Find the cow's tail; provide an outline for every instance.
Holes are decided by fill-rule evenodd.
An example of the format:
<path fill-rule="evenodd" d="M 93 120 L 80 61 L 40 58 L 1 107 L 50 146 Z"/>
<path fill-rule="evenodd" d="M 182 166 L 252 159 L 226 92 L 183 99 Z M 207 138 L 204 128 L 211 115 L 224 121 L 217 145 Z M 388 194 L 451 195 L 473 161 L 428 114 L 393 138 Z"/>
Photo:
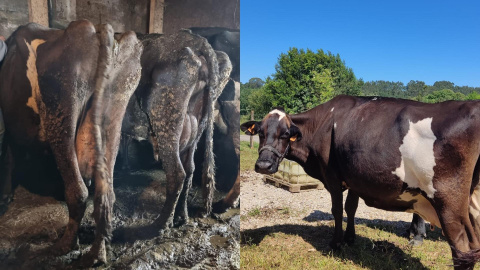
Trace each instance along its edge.
<path fill-rule="evenodd" d="M 468 252 L 462 252 L 458 250 L 455 251 L 455 252 L 457 256 L 456 259 L 454 256 L 453 261 L 455 269 L 459 268 L 460 269 L 473 269 L 474 264 L 479 261 L 480 261 L 480 249 L 476 249 Z M 454 249 L 456 248 L 451 248 Z"/>
<path fill-rule="evenodd" d="M 93 125 L 93 132 L 95 143 L 95 195 L 94 200 L 95 206 L 93 215 L 97 224 L 97 234 L 102 234 L 108 238 L 111 237 L 111 221 L 114 198 L 114 194 L 110 187 L 111 181 L 107 166 L 104 143 L 102 138 L 103 114 L 104 109 L 103 106 L 105 93 L 105 89 L 109 82 L 109 75 L 113 66 L 113 52 L 114 40 L 113 36 L 114 32 L 111 26 L 109 24 L 96 26 L 97 34 L 100 43 L 95 81 L 95 87 L 93 95 L 92 107 Z"/>
<path fill-rule="evenodd" d="M 222 52 L 215 52 L 205 40 L 205 45 L 202 53 L 203 53 L 207 60 L 209 73 L 209 95 L 207 107 L 207 118 L 205 140 L 205 154 L 204 159 L 202 181 L 203 191 L 203 195 L 205 202 L 205 210 L 207 215 L 211 214 L 215 187 L 215 163 L 213 149 L 214 119 L 215 104 L 228 81 L 229 76 L 232 69 L 231 63 L 227 55 Z"/>

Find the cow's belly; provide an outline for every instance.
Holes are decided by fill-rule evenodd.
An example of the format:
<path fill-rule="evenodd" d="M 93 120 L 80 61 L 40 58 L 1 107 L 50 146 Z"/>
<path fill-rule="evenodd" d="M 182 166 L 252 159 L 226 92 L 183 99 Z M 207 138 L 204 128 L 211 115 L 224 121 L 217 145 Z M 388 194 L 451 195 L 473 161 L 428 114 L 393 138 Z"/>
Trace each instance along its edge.
<path fill-rule="evenodd" d="M 389 211 L 398 211 L 412 213 L 416 213 L 432 225 L 441 228 L 441 225 L 437 214 L 434 208 L 430 202 L 420 193 L 416 191 L 409 191 L 402 193 L 396 197 L 382 200 L 369 198 L 362 198 L 368 206 L 377 208 Z"/>

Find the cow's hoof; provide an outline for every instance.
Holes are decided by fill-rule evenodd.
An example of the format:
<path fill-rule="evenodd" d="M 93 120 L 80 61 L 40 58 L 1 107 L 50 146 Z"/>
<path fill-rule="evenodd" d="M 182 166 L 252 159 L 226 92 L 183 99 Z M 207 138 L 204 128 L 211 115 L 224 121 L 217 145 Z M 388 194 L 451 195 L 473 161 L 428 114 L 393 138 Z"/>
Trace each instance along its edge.
<path fill-rule="evenodd" d="M 344 240 L 346 244 L 350 246 L 354 244 L 355 240 L 355 235 L 353 236 L 346 236 Z"/>
<path fill-rule="evenodd" d="M 226 212 L 230 207 L 226 205 L 223 201 L 224 200 L 220 200 L 212 205 L 212 212 L 217 214 L 221 214 Z"/>
<path fill-rule="evenodd" d="M 187 215 L 183 214 L 179 215 L 174 218 L 173 226 L 175 227 L 179 227 L 181 226 L 189 223 L 189 219 Z"/>
<path fill-rule="evenodd" d="M 333 250 L 337 250 L 340 249 L 341 245 L 341 242 L 335 241 L 331 241 L 329 244 L 329 245 Z"/>
<path fill-rule="evenodd" d="M 423 244 L 423 239 L 412 239 L 409 241 L 409 245 L 414 246 L 419 246 Z"/>

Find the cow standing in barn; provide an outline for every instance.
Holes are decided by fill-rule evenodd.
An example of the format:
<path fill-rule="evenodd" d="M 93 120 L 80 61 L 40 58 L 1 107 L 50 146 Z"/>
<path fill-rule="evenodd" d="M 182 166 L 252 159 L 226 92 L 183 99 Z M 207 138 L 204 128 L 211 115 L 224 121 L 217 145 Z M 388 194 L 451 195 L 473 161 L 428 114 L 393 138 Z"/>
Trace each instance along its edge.
<path fill-rule="evenodd" d="M 205 38 L 192 34 L 188 29 L 172 35 L 161 35 L 157 34 L 139 35 L 144 47 L 144 51 L 141 58 L 142 68 L 142 76 L 138 87 L 127 109 L 127 116 L 124 120 L 122 131 L 127 137 L 138 139 L 149 139 L 153 146 L 155 160 L 162 160 L 162 166 L 166 173 L 167 189 L 167 197 L 159 217 L 154 223 L 155 228 L 161 231 L 173 226 L 174 215 L 177 224 L 182 224 L 188 221 L 187 199 L 195 167 L 193 157 L 200 138 L 205 131 L 205 142 L 206 146 L 203 170 L 203 179 L 205 206 L 205 212 L 210 214 L 212 205 L 214 186 L 213 134 L 214 120 L 214 104 L 228 81 L 232 67 L 228 56 L 222 52 L 214 51 Z M 128 151 L 124 151 L 124 157 L 128 163 Z M 140 121 L 131 121 L 135 119 L 140 119 Z"/>
<path fill-rule="evenodd" d="M 87 186 L 93 178 L 95 182 L 94 214 L 96 225 L 95 239 L 88 254 L 83 257 L 83 262 L 87 265 L 107 262 L 105 245 L 111 236 L 111 226 L 113 206 L 115 199 L 113 188 L 113 169 L 119 144 L 122 119 L 129 99 L 139 82 L 141 69 L 140 62 L 142 47 L 134 32 L 127 32 L 115 39 L 111 25 L 100 25 L 96 27 L 86 20 L 72 22 L 65 30 L 49 29 L 33 23 L 18 28 L 7 41 L 9 51 L 0 71 L 0 105 L 5 116 L 6 142 L 12 151 L 9 157 L 15 163 L 21 162 L 28 156 L 53 157 L 64 182 L 69 218 L 68 224 L 62 237 L 53 247 L 45 251 L 49 254 L 56 255 L 65 254 L 78 245 L 77 233 L 85 211 L 88 193 Z"/>
<path fill-rule="evenodd" d="M 437 104 L 426 104 L 414 101 L 388 98 L 339 96 L 304 113 L 289 115 L 280 109 L 273 110 L 260 122 L 251 121 L 241 125 L 241 129 L 249 135 L 259 134 L 260 139 L 259 156 L 254 169 L 258 172 L 269 174 L 276 172 L 280 162 L 284 157 L 300 163 L 308 174 L 318 179 L 322 179 L 326 189 L 331 193 L 332 211 L 335 221 L 335 234 L 329 245 L 337 249 L 343 240 L 353 241 L 355 236 L 353 220 L 359 197 L 369 206 L 392 211 L 404 211 L 416 213 L 434 225 L 442 229 L 451 247 L 455 269 L 472 269 L 480 257 L 479 210 L 480 193 L 479 189 L 480 123 L 480 110 L 479 101 L 466 102 L 450 101 Z M 342 201 L 342 186 L 350 189 L 345 208 L 348 218 L 347 228 L 344 237 L 342 229 L 343 206 Z"/>

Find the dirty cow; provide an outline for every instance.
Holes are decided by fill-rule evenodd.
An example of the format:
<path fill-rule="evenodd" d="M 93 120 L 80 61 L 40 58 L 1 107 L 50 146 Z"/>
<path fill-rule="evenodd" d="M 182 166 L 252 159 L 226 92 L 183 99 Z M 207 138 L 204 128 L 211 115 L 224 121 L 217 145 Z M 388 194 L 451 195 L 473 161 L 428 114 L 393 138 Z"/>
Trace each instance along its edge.
<path fill-rule="evenodd" d="M 226 52 L 232 64 L 232 71 L 230 75 L 230 79 L 216 103 L 215 118 L 214 146 L 215 162 L 217 166 L 216 176 L 217 187 L 222 190 L 230 190 L 225 198 L 217 202 L 213 206 L 213 212 L 220 213 L 233 206 L 240 194 L 239 179 L 239 158 L 240 139 L 239 141 L 240 103 L 239 99 L 240 93 L 240 31 L 238 30 L 216 27 L 199 27 L 189 29 L 194 33 L 206 38 L 214 50 Z M 195 164 L 202 164 L 202 154 L 204 150 L 203 141 L 199 141 L 198 150 L 195 156 Z M 200 178 L 200 174 L 195 172 L 194 181 Z"/>
<path fill-rule="evenodd" d="M 166 174 L 167 188 L 166 200 L 159 217 L 154 224 L 160 231 L 172 226 L 174 215 L 178 223 L 188 222 L 187 199 L 195 166 L 193 158 L 200 137 L 205 131 L 206 145 L 203 182 L 206 213 L 211 213 L 214 187 L 214 165 L 212 145 L 214 110 L 214 104 L 227 82 L 232 68 L 228 57 L 225 53 L 214 51 L 205 38 L 192 34 L 189 30 L 184 30 L 172 35 L 162 35 L 156 34 L 138 35 L 144 46 L 144 51 L 141 58 L 142 68 L 141 80 L 127 109 L 127 116 L 124 121 L 124 128 L 122 132 L 136 139 L 149 139 L 153 146 L 155 159 L 161 160 Z M 143 120 L 133 123 L 128 120 L 142 118 Z M 127 152 L 124 156 L 129 157 Z"/>
<path fill-rule="evenodd" d="M 73 22 L 64 30 L 49 29 L 36 24 L 29 24 L 18 28 L 7 41 L 9 47 L 9 51 L 0 73 L 0 105 L 4 114 L 7 133 L 7 142 L 11 148 L 14 161 L 26 156 L 24 150 L 52 153 L 64 182 L 66 203 L 68 207 L 69 221 L 62 238 L 47 253 L 52 254 L 65 254 L 78 244 L 77 232 L 85 211 L 88 192 L 85 183 L 89 184 L 91 179 L 95 180 L 94 217 L 97 225 L 94 242 L 89 252 L 83 259 L 87 264 L 102 263 L 107 261 L 105 245 L 111 234 L 112 209 L 115 198 L 113 187 L 113 170 L 120 137 L 121 122 L 129 99 L 139 82 L 141 69 L 140 60 L 142 46 L 133 32 L 127 32 L 115 40 L 111 26 L 107 25 L 94 26 L 86 20 Z"/>
<path fill-rule="evenodd" d="M 318 179 L 322 179 L 326 188 L 331 194 L 332 210 L 335 220 L 335 233 L 330 245 L 336 249 L 342 241 L 342 186 L 348 187 L 349 193 L 345 208 L 349 219 L 345 235 L 345 241 L 353 241 L 355 235 L 353 221 L 359 197 L 369 206 L 392 211 L 404 211 L 416 213 L 432 224 L 442 229 L 451 247 L 452 255 L 456 269 L 471 269 L 480 258 L 479 209 L 480 194 L 479 190 L 480 120 L 480 103 L 476 101 L 468 102 L 450 101 L 437 104 L 427 104 L 406 100 L 388 98 L 339 96 L 304 113 L 289 115 L 280 109 L 273 110 L 260 122 L 253 121 L 242 124 L 241 129 L 250 135 L 258 134 L 260 138 L 259 156 L 254 168 L 258 172 L 270 174 L 277 171 L 279 162 L 285 157 L 301 164 L 307 173 Z"/>

